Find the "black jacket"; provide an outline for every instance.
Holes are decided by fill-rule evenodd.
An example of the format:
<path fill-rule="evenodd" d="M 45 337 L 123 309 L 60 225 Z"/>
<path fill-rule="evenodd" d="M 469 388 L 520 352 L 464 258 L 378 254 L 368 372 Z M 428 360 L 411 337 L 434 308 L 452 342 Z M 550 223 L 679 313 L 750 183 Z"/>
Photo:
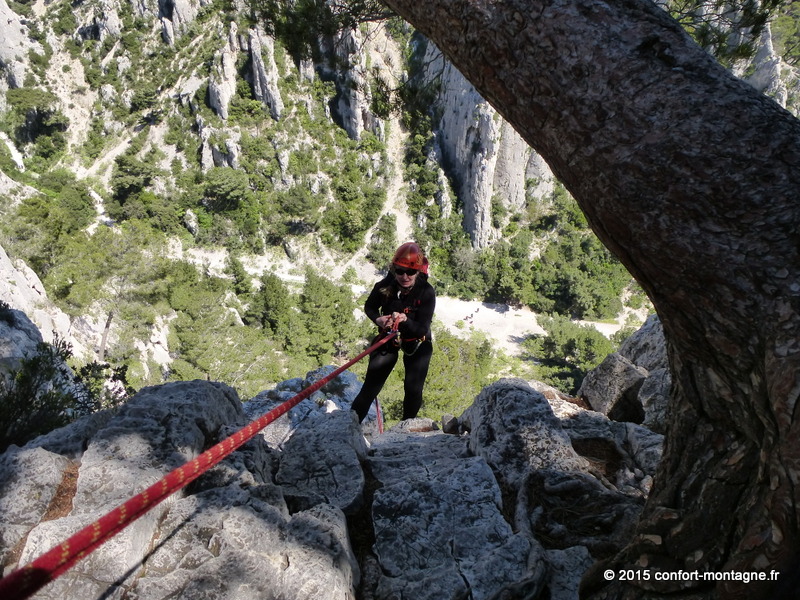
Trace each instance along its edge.
<path fill-rule="evenodd" d="M 406 313 L 407 320 L 400 324 L 399 331 L 403 340 L 412 340 L 422 338 L 431 339 L 431 324 L 435 307 L 435 289 L 428 283 L 426 274 L 419 273 L 414 286 L 408 294 L 402 294 L 401 289 L 397 284 L 394 275 L 390 274 L 374 286 L 365 303 L 364 309 L 367 316 L 374 322 L 379 316 L 388 315 L 394 312 Z"/>

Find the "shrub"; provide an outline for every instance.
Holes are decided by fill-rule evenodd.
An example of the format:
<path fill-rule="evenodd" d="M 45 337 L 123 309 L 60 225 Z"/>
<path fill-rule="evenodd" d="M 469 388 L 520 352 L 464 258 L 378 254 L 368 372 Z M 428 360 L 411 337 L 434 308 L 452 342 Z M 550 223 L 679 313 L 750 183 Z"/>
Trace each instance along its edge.
<path fill-rule="evenodd" d="M 35 354 L 20 361 L 20 366 L 5 376 L 0 375 L 0 452 L 5 451 L 11 444 L 22 445 L 40 435 L 67 424 L 78 417 L 104 407 L 118 404 L 126 398 L 129 390 L 123 383 L 120 393 L 106 394 L 102 383 L 105 366 L 88 366 L 81 374 L 92 382 L 91 387 L 84 386 L 80 376 L 73 377 L 66 363 L 71 356 L 71 347 L 64 341 L 56 338 L 53 344 L 39 343 Z M 10 309 L 6 306 L 0 308 L 0 317 L 9 318 Z M 124 382 L 124 370 L 116 374 Z"/>
<path fill-rule="evenodd" d="M 527 353 L 527 359 L 535 361 L 538 378 L 568 394 L 574 395 L 579 388 L 587 372 L 598 365 L 603 359 L 614 351 L 614 344 L 602 335 L 598 330 L 591 326 L 577 324 L 562 316 L 553 315 L 538 317 L 539 325 L 546 330 L 546 335 L 532 335 L 523 342 L 523 347 Z"/>

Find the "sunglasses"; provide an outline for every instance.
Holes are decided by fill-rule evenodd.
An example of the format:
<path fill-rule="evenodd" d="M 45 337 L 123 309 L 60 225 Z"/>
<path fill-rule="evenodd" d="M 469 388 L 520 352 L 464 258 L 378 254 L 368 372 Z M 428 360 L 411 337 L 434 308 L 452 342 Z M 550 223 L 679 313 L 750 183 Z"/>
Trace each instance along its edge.
<path fill-rule="evenodd" d="M 397 275 L 403 275 L 412 276 L 416 274 L 417 274 L 418 270 L 409 268 L 405 268 L 395 267 L 393 272 Z"/>

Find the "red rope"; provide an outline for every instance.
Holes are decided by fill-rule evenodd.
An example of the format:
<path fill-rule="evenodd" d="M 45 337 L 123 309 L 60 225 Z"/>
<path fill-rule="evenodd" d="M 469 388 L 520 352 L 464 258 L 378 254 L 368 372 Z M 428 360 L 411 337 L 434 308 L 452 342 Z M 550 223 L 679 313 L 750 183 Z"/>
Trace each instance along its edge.
<path fill-rule="evenodd" d="M 80 560 L 176 491 L 187 485 L 252 438 L 263 428 L 318 390 L 345 370 L 394 337 L 398 331 L 393 331 L 345 364 L 285 402 L 252 422 L 192 460 L 177 468 L 148 488 L 81 530 L 61 544 L 53 548 L 27 565 L 16 570 L 0 580 L 0 597 L 4 600 L 24 600 L 63 573 Z"/>

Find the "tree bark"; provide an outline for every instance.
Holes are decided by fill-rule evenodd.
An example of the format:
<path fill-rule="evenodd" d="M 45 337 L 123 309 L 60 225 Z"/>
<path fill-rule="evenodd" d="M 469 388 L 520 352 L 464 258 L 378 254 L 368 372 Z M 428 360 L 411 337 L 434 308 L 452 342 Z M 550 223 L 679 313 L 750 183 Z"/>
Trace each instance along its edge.
<path fill-rule="evenodd" d="M 682 598 L 774 598 L 800 560 L 796 490 L 800 473 L 800 429 L 797 412 L 800 383 L 800 121 L 716 64 L 668 15 L 646 0 L 386 0 L 387 4 L 430 38 L 546 161 L 576 199 L 599 238 L 622 261 L 650 296 L 664 327 L 674 382 L 664 457 L 635 538 L 618 556 L 584 579 L 583 594 L 595 598 L 656 598 L 675 589 Z M 785 573 L 777 582 L 683 582 L 670 586 L 658 581 L 604 582 L 601 569 L 638 568 L 650 571 L 764 572 L 768 580 L 772 569 Z"/>

